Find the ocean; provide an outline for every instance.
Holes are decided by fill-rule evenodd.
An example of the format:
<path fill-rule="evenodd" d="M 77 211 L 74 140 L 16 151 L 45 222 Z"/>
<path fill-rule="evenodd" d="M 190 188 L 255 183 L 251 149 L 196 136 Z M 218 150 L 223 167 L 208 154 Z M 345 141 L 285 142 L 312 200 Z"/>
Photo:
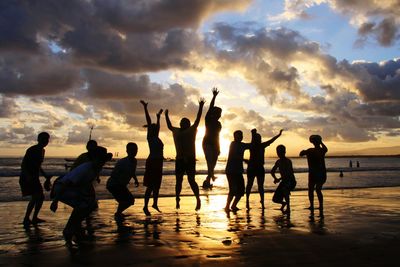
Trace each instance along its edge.
<path fill-rule="evenodd" d="M 328 178 L 323 188 L 327 189 L 385 187 L 400 186 L 400 157 L 332 157 L 326 158 L 326 164 L 328 171 Z M 17 201 L 24 200 L 21 194 L 18 182 L 21 162 L 22 158 L 0 158 L 0 202 Z M 174 161 L 168 160 L 164 162 L 163 171 L 164 174 L 160 191 L 160 196 L 174 196 L 175 190 Z M 217 162 L 216 171 L 216 179 L 212 190 L 201 190 L 201 195 L 206 195 L 227 194 L 228 190 L 228 185 L 224 171 L 226 161 L 222 160 Z M 307 190 L 307 162 L 305 158 L 291 158 L 293 163 L 297 182 L 296 190 Z M 54 176 L 58 176 L 65 173 L 65 164 L 71 163 L 62 158 L 46 158 L 42 166 L 46 172 Z M 101 182 L 95 185 L 98 199 L 108 199 L 112 197 L 105 188 L 105 185 L 112 168 L 115 163 L 115 159 L 106 165 L 101 175 Z M 136 197 L 142 198 L 144 195 L 145 188 L 142 184 L 145 164 L 145 159 L 138 159 L 137 174 L 140 184 L 138 188 L 134 187 L 133 182 L 128 186 Z M 270 169 L 276 160 L 275 158 L 266 158 L 265 168 L 266 172 L 264 187 L 266 192 L 270 192 L 274 191 L 277 185 L 273 184 L 273 180 L 269 172 Z M 196 166 L 197 171 L 196 180 L 200 187 L 206 176 L 206 164 L 205 160 L 199 159 Z M 183 183 L 182 195 L 193 195 L 186 178 Z M 353 168 L 348 167 L 351 159 L 353 163 Z M 342 169 L 344 176 L 340 178 L 339 173 Z M 361 167 L 355 167 L 358 160 Z M 253 188 L 254 193 L 257 189 L 256 183 Z"/>

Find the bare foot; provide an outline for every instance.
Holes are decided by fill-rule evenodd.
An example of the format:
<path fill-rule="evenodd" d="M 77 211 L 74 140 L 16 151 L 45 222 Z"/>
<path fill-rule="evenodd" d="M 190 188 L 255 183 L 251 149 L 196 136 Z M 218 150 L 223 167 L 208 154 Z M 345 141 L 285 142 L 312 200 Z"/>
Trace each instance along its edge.
<path fill-rule="evenodd" d="M 225 207 L 224 210 L 226 213 L 229 213 L 230 211 L 229 207 Z"/>
<path fill-rule="evenodd" d="M 201 206 L 201 202 L 199 197 L 197 200 L 196 208 L 195 209 L 196 211 L 200 210 Z"/>
<path fill-rule="evenodd" d="M 151 214 L 146 206 L 145 208 L 144 206 L 143 210 L 146 216 L 150 216 Z"/>
<path fill-rule="evenodd" d="M 154 209 L 160 213 L 161 213 L 161 212 L 157 205 L 153 204 L 152 207 Z"/>
<path fill-rule="evenodd" d="M 240 211 L 240 209 L 236 207 L 232 207 L 231 209 L 233 212 L 237 212 L 239 209 Z"/>

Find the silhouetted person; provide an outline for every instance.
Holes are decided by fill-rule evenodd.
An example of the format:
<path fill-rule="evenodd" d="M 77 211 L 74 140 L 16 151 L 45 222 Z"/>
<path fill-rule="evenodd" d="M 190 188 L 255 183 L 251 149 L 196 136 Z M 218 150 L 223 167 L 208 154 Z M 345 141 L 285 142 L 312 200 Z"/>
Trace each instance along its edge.
<path fill-rule="evenodd" d="M 86 145 L 87 152 L 80 154 L 74 161 L 70 169 L 71 170 L 84 163 L 91 161 L 93 157 L 93 154 L 95 150 L 98 145 L 96 141 L 94 140 L 89 140 Z"/>
<path fill-rule="evenodd" d="M 45 153 L 45 148 L 49 143 L 50 135 L 46 132 L 41 132 L 37 138 L 38 143 L 36 145 L 32 146 L 27 149 L 22 161 L 21 168 L 21 172 L 19 182 L 23 197 L 24 196 L 32 196 L 28 204 L 23 222 L 24 227 L 28 227 L 31 223 L 34 224 L 40 223 L 45 221 L 38 217 L 39 212 L 42 206 L 44 198 L 43 188 L 40 181 L 39 176 L 42 175 L 46 178 L 45 185 L 47 191 L 50 186 L 50 180 L 51 176 L 47 175 L 43 170 L 41 166 L 44 159 Z M 30 216 L 34 208 L 32 219 L 30 221 Z"/>
<path fill-rule="evenodd" d="M 133 178 L 135 182 L 135 186 L 138 187 L 139 183 L 136 174 L 137 159 L 135 158 L 137 154 L 138 148 L 136 143 L 128 143 L 126 146 L 127 157 L 118 160 L 113 169 L 110 177 L 107 182 L 107 190 L 111 193 L 118 203 L 118 205 L 115 215 L 116 220 L 120 219 L 124 216 L 122 212 L 134 204 L 135 200 L 134 197 L 128 189 L 128 185 L 131 179 Z"/>
<path fill-rule="evenodd" d="M 74 169 L 82 164 L 86 163 L 93 160 L 94 154 L 98 145 L 97 141 L 93 140 L 89 140 L 86 145 L 87 152 L 85 152 L 79 155 L 74 161 L 70 169 L 70 171 Z M 96 195 L 94 187 L 95 186 L 91 187 L 93 196 L 96 198 Z M 100 176 L 99 176 L 94 180 L 98 183 L 100 183 Z M 98 206 L 97 200 L 96 199 L 96 209 Z"/>
<path fill-rule="evenodd" d="M 327 177 L 326 172 L 325 159 L 325 155 L 328 151 L 327 147 L 323 144 L 321 136 L 317 135 L 311 135 L 309 140 L 314 146 L 314 147 L 300 152 L 300 156 L 307 156 L 307 160 L 309 169 L 308 192 L 309 199 L 310 205 L 309 209 L 312 211 L 314 210 L 314 188 L 316 192 L 319 202 L 319 207 L 321 215 L 323 215 L 323 200 L 322 187 L 325 182 Z"/>
<path fill-rule="evenodd" d="M 216 178 L 214 174 L 214 171 L 220 152 L 219 135 L 222 127 L 219 119 L 221 116 L 222 109 L 218 107 L 214 106 L 216 97 L 219 92 L 217 88 L 213 88 L 212 93 L 213 93 L 213 97 L 208 110 L 205 117 L 205 135 L 203 139 L 202 145 L 206 160 L 207 164 L 207 175 L 206 179 L 203 183 L 203 188 L 207 189 L 211 189 L 211 179 L 215 180 Z"/>
<path fill-rule="evenodd" d="M 350 160 L 349 163 L 349 168 L 352 168 L 353 166 L 352 160 Z"/>
<path fill-rule="evenodd" d="M 250 148 L 250 143 L 243 143 L 243 132 L 239 130 L 234 132 L 234 141 L 230 145 L 227 163 L 225 171 L 227 178 L 229 186 L 229 191 L 225 208 L 225 211 L 230 211 L 228 210 L 236 211 L 238 210 L 237 205 L 241 198 L 245 192 L 245 185 L 243 175 L 244 170 L 243 165 L 244 154 L 245 150 Z M 232 199 L 233 201 L 232 206 L 231 206 Z"/>
<path fill-rule="evenodd" d="M 72 240 L 74 236 L 79 239 L 82 235 L 81 222 L 94 210 L 96 203 L 95 198 L 91 192 L 93 186 L 93 182 L 99 174 L 106 162 L 111 159 L 112 154 L 107 152 L 106 148 L 98 146 L 95 150 L 92 160 L 80 165 L 57 180 L 54 185 L 54 197 L 49 209 L 56 213 L 58 206 L 58 200 L 72 207 L 73 209 L 68 221 L 63 231 L 63 235 L 66 242 L 67 246 L 73 245 Z"/>
<path fill-rule="evenodd" d="M 273 202 L 281 204 L 281 211 L 286 213 L 290 213 L 290 192 L 293 191 L 296 185 L 296 181 L 293 170 L 292 161 L 286 157 L 286 149 L 284 145 L 279 145 L 276 149 L 279 159 L 275 163 L 270 173 L 274 179 L 275 184 L 279 182 L 279 184 L 273 196 Z M 278 179 L 275 174 L 278 169 L 281 177 Z M 285 206 L 288 207 L 284 210 Z"/>
<path fill-rule="evenodd" d="M 357 168 L 361 167 L 360 166 L 360 164 L 358 160 L 356 163 Z"/>
<path fill-rule="evenodd" d="M 205 102 L 204 99 L 200 99 L 199 103 L 199 107 L 196 119 L 192 126 L 188 118 L 182 118 L 180 122 L 180 128 L 173 127 L 169 118 L 168 109 L 165 113 L 168 128 L 172 131 L 176 150 L 175 172 L 176 176 L 176 208 L 180 209 L 180 195 L 182 187 L 183 177 L 186 172 L 188 179 L 191 188 L 196 198 L 197 202 L 195 210 L 199 210 L 201 206 L 201 203 L 199 195 L 199 188 L 195 180 L 196 166 L 196 160 L 195 141 L 197 130 L 201 117 L 203 107 Z"/>
<path fill-rule="evenodd" d="M 264 160 L 265 148 L 270 145 L 278 138 L 281 136 L 283 130 L 280 130 L 280 133 L 266 142 L 261 142 L 261 136 L 257 133 L 256 129 L 252 129 L 252 139 L 250 149 L 250 158 L 248 162 L 247 175 L 246 198 L 246 208 L 250 210 L 249 199 L 250 195 L 253 184 L 256 177 L 257 179 L 258 191 L 260 195 L 260 201 L 262 209 L 266 208 L 264 207 L 264 183 L 265 177 Z"/>
<path fill-rule="evenodd" d="M 152 123 L 147 107 L 148 103 L 141 101 L 144 107 L 145 114 L 146 120 L 147 125 L 144 127 L 147 127 L 147 139 L 150 153 L 146 161 L 146 165 L 143 184 L 147 187 L 145 193 L 144 206 L 143 211 L 147 216 L 151 215 L 148 209 L 148 205 L 152 192 L 153 194 L 153 203 L 152 207 L 159 212 L 161 212 L 158 207 L 158 201 L 159 191 L 161 184 L 162 179 L 163 163 L 163 151 L 164 145 L 159 137 L 160 123 L 160 117 L 163 111 L 161 108 L 156 115 L 157 119 L 157 123 Z"/>

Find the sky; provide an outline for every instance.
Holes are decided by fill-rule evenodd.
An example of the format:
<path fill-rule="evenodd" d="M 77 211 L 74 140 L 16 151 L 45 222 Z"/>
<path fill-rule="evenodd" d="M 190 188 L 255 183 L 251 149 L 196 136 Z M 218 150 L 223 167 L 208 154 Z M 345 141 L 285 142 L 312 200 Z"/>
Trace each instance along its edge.
<path fill-rule="evenodd" d="M 250 142 L 250 131 L 255 127 L 265 141 L 284 129 L 283 135 L 267 151 L 267 156 L 274 156 L 276 144 L 285 144 L 289 156 L 298 155 L 299 151 L 310 146 L 308 136 L 320 133 L 331 155 L 366 150 L 399 155 L 400 126 L 400 0 L 288 0 L 284 1 L 240 0 L 95 0 L 43 1 L 2 0 L 0 7 L 0 156 L 22 156 L 28 146 L 35 144 L 38 132 L 47 131 L 52 137 L 46 150 L 46 156 L 74 157 L 83 152 L 93 125 L 92 137 L 109 150 L 123 157 L 127 142 L 136 142 L 139 147 L 138 157 L 145 158 L 148 154 L 144 114 L 140 99 L 149 102 L 149 108 L 153 121 L 159 109 L 168 109 L 173 126 L 178 126 L 181 118 L 186 117 L 194 122 L 200 97 L 206 98 L 204 115 L 212 98 L 212 88 L 217 87 L 220 92 L 215 104 L 222 108 L 221 157 L 226 157 L 235 130 L 243 130 L 245 142 Z M 165 157 L 175 158 L 175 153 L 172 136 L 162 114 L 160 137 L 165 145 L 164 151 Z M 204 118 L 197 132 L 197 158 L 205 157 L 200 145 L 204 134 Z"/>

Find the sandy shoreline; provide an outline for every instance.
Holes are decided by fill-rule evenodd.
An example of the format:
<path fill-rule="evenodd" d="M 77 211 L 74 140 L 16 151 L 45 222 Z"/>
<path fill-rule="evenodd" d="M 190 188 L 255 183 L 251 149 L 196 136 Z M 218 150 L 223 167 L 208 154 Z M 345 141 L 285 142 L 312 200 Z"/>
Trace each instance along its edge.
<path fill-rule="evenodd" d="M 305 191 L 294 192 L 292 198 L 292 213 L 289 219 L 278 210 L 279 206 L 271 203 L 271 193 L 266 194 L 266 209 L 263 213 L 259 208 L 259 195 L 251 194 L 252 208 L 249 212 L 244 211 L 243 200 L 239 206 L 242 210 L 228 215 L 222 210 L 227 197 L 219 195 L 202 196 L 202 210 L 196 214 L 194 210 L 194 197 L 184 197 L 181 202 L 182 208 L 178 212 L 174 208 L 174 198 L 160 198 L 161 214 L 152 214 L 151 218 L 146 218 L 141 211 L 143 200 L 138 198 L 136 205 L 127 211 L 129 215 L 122 224 L 117 225 L 113 217 L 115 202 L 111 200 L 100 200 L 100 209 L 93 217 L 90 228 L 93 232 L 93 237 L 77 250 L 69 251 L 64 245 L 61 233 L 70 211 L 68 207 L 60 207 L 58 212 L 54 215 L 48 210 L 49 202 L 44 203 L 42 217 L 48 221 L 36 228 L 31 227 L 30 231 L 25 231 L 20 223 L 26 202 L 0 203 L 2 223 L 0 227 L 0 265 L 15 266 L 26 265 L 37 266 L 41 265 L 60 266 L 82 265 L 113 266 L 129 265 L 152 266 L 210 265 L 227 264 L 235 266 L 284 265 L 303 265 L 336 266 L 340 264 L 360 266 L 381 266 L 397 261 L 397 256 L 400 246 L 400 187 L 335 190 L 325 190 L 325 218 L 309 218 L 309 211 L 304 209 L 308 203 Z"/>

